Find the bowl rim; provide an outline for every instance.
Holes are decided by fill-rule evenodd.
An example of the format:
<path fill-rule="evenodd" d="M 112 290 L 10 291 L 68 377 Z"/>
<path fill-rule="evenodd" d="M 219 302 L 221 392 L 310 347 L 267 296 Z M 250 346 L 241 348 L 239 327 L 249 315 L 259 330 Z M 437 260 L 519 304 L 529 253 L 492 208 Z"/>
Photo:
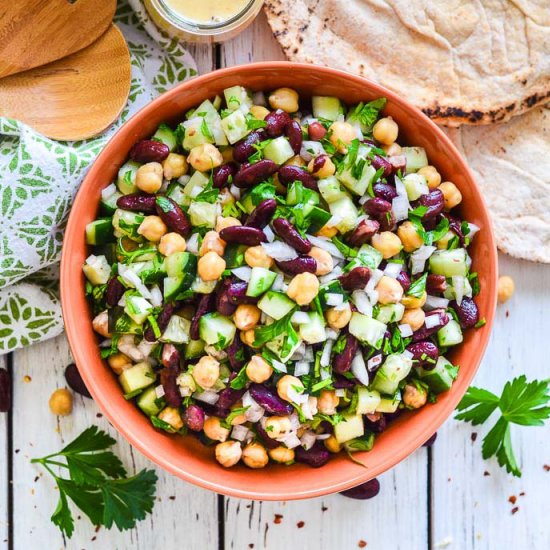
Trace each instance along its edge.
<path fill-rule="evenodd" d="M 62 311 L 67 337 L 76 365 L 86 365 L 85 346 L 79 345 L 79 319 L 71 306 L 73 301 L 72 283 L 83 275 L 74 271 L 70 263 L 71 250 L 79 246 L 78 239 L 82 237 L 73 228 L 76 223 L 73 213 L 78 205 L 86 200 L 85 192 L 100 176 L 99 172 L 104 159 L 108 159 L 111 149 L 124 139 L 125 129 L 134 120 L 146 117 L 160 103 L 167 102 L 191 87 L 199 86 L 204 82 L 230 75 L 244 69 L 248 72 L 260 71 L 268 69 L 286 71 L 309 69 L 313 67 L 327 79 L 336 76 L 366 87 L 370 93 L 374 93 L 402 106 L 425 119 L 435 140 L 444 143 L 454 154 L 458 168 L 471 183 L 473 192 L 483 215 L 489 222 L 484 230 L 489 250 L 488 257 L 484 259 L 484 270 L 492 274 L 493 291 L 489 297 L 488 307 L 485 313 L 486 324 L 481 343 L 476 348 L 472 362 L 461 377 L 465 388 L 470 384 L 478 369 L 488 345 L 496 311 L 497 255 L 493 230 L 488 210 L 472 172 L 452 142 L 442 130 L 421 111 L 399 95 L 368 79 L 340 70 L 322 66 L 284 61 L 272 61 L 238 65 L 210 72 L 183 82 L 149 102 L 124 123 L 113 135 L 95 160 L 84 178 L 74 199 L 66 226 L 62 249 L 60 273 L 60 288 Z M 124 427 L 101 392 L 95 379 L 86 368 L 80 368 L 81 375 L 96 403 L 116 430 L 134 447 L 154 463 L 170 473 L 184 480 L 206 489 L 229 496 L 257 500 L 293 500 L 317 497 L 348 489 L 375 477 L 392 468 L 414 452 L 438 430 L 445 420 L 449 418 L 463 394 L 454 396 L 439 404 L 438 411 L 431 416 L 431 421 L 424 424 L 408 445 L 395 450 L 392 457 L 345 481 L 332 482 L 326 481 L 311 489 L 290 492 L 286 491 L 268 493 L 245 487 L 236 488 L 223 485 L 223 475 L 219 476 L 220 481 L 193 474 L 153 450 L 141 440 L 138 434 Z"/>

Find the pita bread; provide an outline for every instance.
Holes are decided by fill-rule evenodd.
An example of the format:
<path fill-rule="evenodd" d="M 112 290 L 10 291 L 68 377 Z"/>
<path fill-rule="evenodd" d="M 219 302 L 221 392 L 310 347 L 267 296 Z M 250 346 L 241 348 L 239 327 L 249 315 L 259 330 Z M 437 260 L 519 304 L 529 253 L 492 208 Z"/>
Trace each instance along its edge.
<path fill-rule="evenodd" d="M 503 251 L 515 257 L 538 262 L 550 263 L 550 104 L 531 111 L 506 123 L 489 126 L 467 127 L 447 131 L 473 170 L 491 213 L 498 247 Z"/>
<path fill-rule="evenodd" d="M 272 30 L 291 60 L 327 65 L 368 77 L 405 97 L 439 123 L 454 127 L 464 124 L 484 124 L 504 121 L 550 100 L 550 8 L 546 0 L 266 0 L 266 11 Z"/>

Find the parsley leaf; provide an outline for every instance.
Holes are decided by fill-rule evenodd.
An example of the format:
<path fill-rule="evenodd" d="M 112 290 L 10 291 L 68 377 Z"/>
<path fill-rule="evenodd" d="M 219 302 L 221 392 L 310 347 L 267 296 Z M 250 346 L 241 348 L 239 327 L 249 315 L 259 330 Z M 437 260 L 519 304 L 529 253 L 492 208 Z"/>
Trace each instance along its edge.
<path fill-rule="evenodd" d="M 406 294 L 417 298 L 421 298 L 425 291 L 427 278 L 427 273 L 424 273 L 421 277 L 414 281 L 412 283 L 409 289 Z"/>
<path fill-rule="evenodd" d="M 279 336 L 294 330 L 291 323 L 291 318 L 296 309 L 294 307 L 288 314 L 271 324 L 258 327 L 255 330 L 255 337 L 254 346 L 257 347 L 264 345 L 266 343 L 275 339 Z"/>
<path fill-rule="evenodd" d="M 361 124 L 370 130 L 378 118 L 380 112 L 385 106 L 387 101 L 386 98 L 379 98 L 365 104 L 359 103 L 351 117 L 354 119 L 359 120 Z"/>

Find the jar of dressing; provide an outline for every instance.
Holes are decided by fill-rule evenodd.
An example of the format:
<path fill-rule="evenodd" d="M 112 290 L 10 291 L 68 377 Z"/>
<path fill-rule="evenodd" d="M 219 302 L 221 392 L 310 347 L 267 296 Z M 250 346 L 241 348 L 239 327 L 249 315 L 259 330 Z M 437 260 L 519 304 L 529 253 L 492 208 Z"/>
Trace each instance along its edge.
<path fill-rule="evenodd" d="M 255 19 L 263 4 L 263 0 L 144 0 L 145 7 L 158 27 L 171 36 L 187 42 L 204 42 L 208 43 L 225 41 L 232 38 L 245 29 Z"/>

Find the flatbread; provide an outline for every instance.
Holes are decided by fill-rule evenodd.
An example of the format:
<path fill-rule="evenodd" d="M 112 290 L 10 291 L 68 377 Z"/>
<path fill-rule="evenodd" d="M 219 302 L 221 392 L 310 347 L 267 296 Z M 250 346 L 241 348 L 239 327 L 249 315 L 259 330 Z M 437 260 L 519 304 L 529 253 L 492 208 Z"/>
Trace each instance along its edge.
<path fill-rule="evenodd" d="M 359 74 L 378 82 L 405 97 L 439 123 L 454 127 L 464 124 L 485 124 L 504 121 L 550 100 L 550 7 L 547 0 L 266 0 L 266 13 L 274 34 L 291 60 L 325 65 Z"/>
<path fill-rule="evenodd" d="M 473 127 L 464 126 L 459 129 L 448 129 L 447 133 L 464 156 L 475 175 L 491 213 L 498 247 L 504 252 L 518 258 L 550 264 L 550 103 L 502 124 Z"/>

